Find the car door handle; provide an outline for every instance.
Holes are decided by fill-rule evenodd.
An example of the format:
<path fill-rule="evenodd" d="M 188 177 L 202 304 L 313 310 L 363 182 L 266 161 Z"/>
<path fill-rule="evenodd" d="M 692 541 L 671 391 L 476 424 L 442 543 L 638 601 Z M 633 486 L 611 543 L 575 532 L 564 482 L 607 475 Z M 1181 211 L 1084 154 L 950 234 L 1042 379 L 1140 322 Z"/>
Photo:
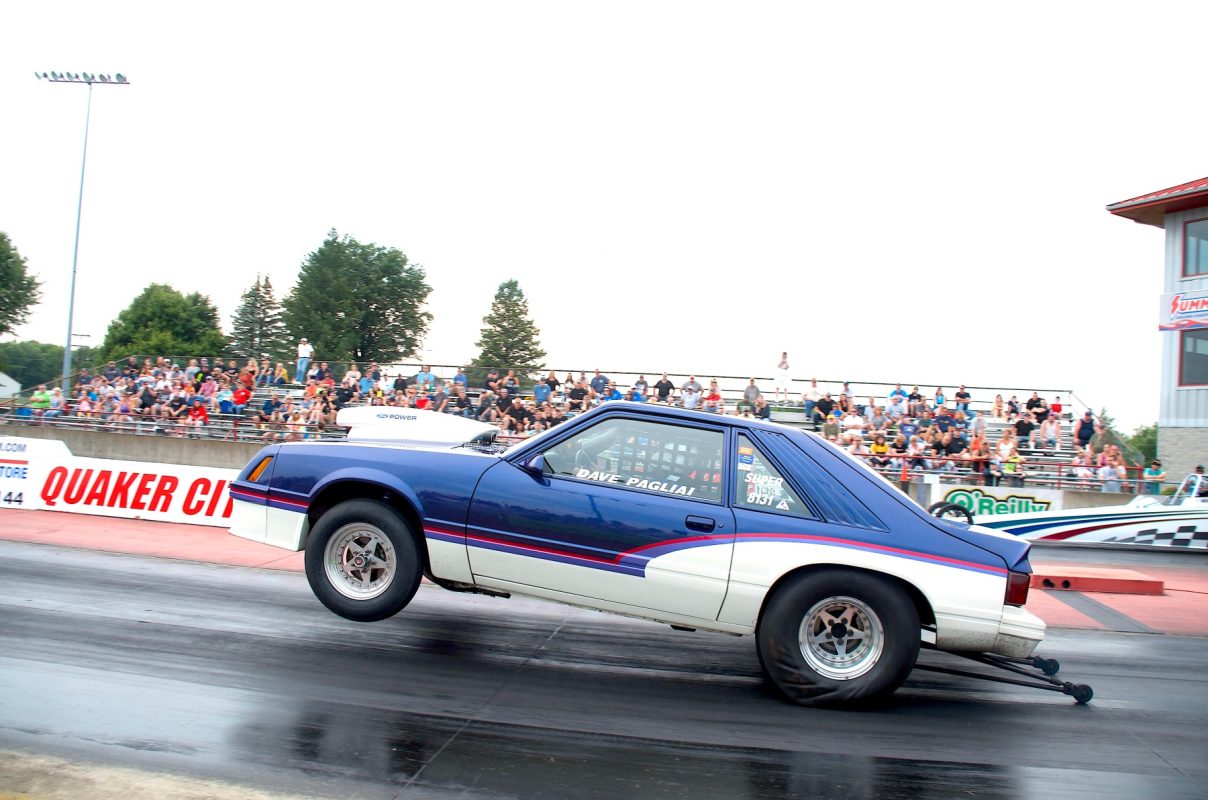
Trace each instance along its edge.
<path fill-rule="evenodd" d="M 716 526 L 715 520 L 710 518 L 693 515 L 688 515 L 685 520 L 685 526 L 691 530 L 702 532 L 710 532 L 714 530 Z"/>

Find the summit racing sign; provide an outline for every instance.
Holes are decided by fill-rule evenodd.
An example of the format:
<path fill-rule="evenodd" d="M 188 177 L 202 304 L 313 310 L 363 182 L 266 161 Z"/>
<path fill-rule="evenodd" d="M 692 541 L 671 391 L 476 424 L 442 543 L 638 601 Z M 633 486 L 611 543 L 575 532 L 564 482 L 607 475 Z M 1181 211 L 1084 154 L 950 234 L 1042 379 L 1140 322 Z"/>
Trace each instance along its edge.
<path fill-rule="evenodd" d="M 227 491 L 229 483 L 237 474 L 237 470 L 182 465 L 75 457 L 61 441 L 4 437 L 0 441 L 0 466 L 10 469 L 0 469 L 0 507 L 73 512 L 125 518 L 224 526 L 232 511 L 232 502 Z"/>

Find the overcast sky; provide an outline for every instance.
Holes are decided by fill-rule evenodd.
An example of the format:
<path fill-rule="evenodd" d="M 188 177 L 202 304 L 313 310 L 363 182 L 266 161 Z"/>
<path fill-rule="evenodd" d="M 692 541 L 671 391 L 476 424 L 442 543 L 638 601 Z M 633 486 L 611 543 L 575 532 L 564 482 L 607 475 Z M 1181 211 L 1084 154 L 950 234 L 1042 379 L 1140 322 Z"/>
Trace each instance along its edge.
<path fill-rule="evenodd" d="M 1108 407 L 1126 429 L 1156 421 L 1159 389 L 1158 299 L 1162 289 L 1163 232 L 1108 215 L 1105 204 L 1208 175 L 1208 105 L 1203 101 L 1208 3 L 1189 3 L 500 3 L 79 3 L 62 1 L 1 5 L 0 224 L 43 283 L 43 300 L 16 336 L 61 344 L 64 336 L 87 88 L 36 81 L 34 70 L 124 72 L 132 85 L 94 89 L 74 329 L 99 345 L 113 316 L 152 280 L 209 295 L 227 320 L 258 271 L 283 292 L 330 229 L 401 250 L 427 270 L 433 315 L 425 356 L 435 364 L 467 361 L 498 283 L 515 277 L 527 295 L 551 365 L 560 368 L 769 375 L 786 349 L 796 377 L 928 384 L 1071 388 L 1088 404 Z"/>

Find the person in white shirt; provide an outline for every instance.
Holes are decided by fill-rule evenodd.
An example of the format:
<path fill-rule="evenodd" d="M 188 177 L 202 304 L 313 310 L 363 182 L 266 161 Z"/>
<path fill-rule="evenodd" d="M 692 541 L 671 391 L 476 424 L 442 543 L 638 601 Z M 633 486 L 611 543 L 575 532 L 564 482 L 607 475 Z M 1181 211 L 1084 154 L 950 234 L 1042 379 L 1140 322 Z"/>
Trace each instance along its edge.
<path fill-rule="evenodd" d="M 307 337 L 302 337 L 299 341 L 297 348 L 297 360 L 295 378 L 295 382 L 299 384 L 305 383 L 314 354 L 314 349 L 309 343 Z"/>

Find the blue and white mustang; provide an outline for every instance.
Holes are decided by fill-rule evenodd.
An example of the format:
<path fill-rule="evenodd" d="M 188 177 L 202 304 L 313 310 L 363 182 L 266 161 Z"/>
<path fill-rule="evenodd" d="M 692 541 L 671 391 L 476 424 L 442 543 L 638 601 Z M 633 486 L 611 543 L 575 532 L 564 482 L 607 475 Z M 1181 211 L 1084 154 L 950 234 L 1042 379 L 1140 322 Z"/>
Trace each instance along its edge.
<path fill-rule="evenodd" d="M 815 435 L 773 423 L 614 401 L 497 454 L 482 446 L 427 448 L 352 442 L 272 445 L 261 450 L 232 484 L 233 534 L 293 550 L 306 549 L 306 574 L 317 597 L 333 612 L 358 621 L 382 620 L 406 607 L 423 577 L 452 590 L 523 594 L 698 629 L 756 636 L 759 657 L 768 675 L 787 696 L 802 704 L 833 704 L 871 699 L 892 693 L 912 670 L 921 644 L 949 651 L 1027 658 L 1044 636 L 1045 623 L 1024 609 L 1031 575 L 1027 543 L 1016 537 L 931 516 L 882 478 Z"/>

